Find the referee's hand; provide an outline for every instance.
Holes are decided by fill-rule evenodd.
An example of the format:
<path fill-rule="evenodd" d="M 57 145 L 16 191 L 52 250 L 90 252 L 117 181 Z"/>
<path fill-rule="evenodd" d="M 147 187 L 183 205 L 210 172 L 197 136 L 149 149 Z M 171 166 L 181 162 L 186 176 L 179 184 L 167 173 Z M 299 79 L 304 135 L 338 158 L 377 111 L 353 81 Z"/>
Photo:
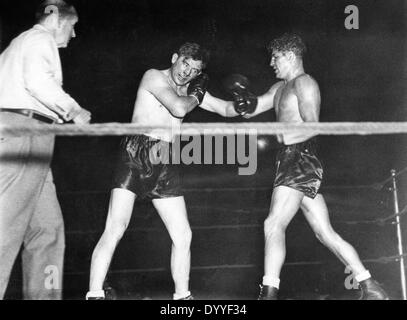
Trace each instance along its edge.
<path fill-rule="evenodd" d="M 90 112 L 87 110 L 82 108 L 80 112 L 73 120 L 74 123 L 77 124 L 89 124 L 91 120 L 91 112 Z"/>

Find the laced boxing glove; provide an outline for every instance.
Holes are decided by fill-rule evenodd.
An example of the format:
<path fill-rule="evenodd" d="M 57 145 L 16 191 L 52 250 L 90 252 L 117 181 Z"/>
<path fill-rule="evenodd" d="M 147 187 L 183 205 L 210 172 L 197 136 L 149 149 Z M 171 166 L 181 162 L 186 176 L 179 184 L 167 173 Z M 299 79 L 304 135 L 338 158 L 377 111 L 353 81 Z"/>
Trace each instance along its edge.
<path fill-rule="evenodd" d="M 196 98 L 198 102 L 198 104 L 201 104 L 203 100 L 206 93 L 209 80 L 208 74 L 202 73 L 190 82 L 188 88 L 187 92 L 188 96 L 192 96 Z"/>
<path fill-rule="evenodd" d="M 257 97 L 249 90 L 250 83 L 247 77 L 239 74 L 232 74 L 225 79 L 224 82 L 225 89 L 233 96 L 234 104 L 234 108 L 237 113 L 241 115 L 250 114 L 254 113 L 256 109 L 258 101 Z"/>

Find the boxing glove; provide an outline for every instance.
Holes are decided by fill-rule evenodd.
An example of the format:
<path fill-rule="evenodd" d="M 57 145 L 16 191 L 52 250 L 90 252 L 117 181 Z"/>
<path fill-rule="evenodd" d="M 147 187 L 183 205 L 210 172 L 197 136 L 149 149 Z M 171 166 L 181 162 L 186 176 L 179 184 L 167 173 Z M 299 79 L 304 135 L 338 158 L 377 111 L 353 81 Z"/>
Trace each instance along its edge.
<path fill-rule="evenodd" d="M 257 106 L 258 100 L 256 96 L 249 90 L 250 83 L 247 77 L 239 74 L 232 74 L 224 80 L 224 85 L 226 90 L 232 95 L 234 102 L 234 108 L 237 113 L 241 115 L 250 114 L 255 112 Z"/>
<path fill-rule="evenodd" d="M 188 96 L 192 96 L 196 98 L 198 102 L 198 104 L 201 104 L 203 100 L 206 93 L 209 80 L 208 74 L 202 73 L 190 82 L 187 91 Z"/>

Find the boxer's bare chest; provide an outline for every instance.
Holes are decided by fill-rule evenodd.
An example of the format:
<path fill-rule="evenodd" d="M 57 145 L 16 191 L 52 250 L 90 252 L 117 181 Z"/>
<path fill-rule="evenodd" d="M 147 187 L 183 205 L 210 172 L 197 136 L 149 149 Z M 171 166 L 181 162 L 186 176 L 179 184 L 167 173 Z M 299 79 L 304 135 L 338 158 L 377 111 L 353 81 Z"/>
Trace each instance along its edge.
<path fill-rule="evenodd" d="M 300 114 L 298 107 L 298 101 L 294 85 L 294 81 L 289 81 L 291 82 L 284 83 L 279 87 L 276 93 L 274 100 L 274 104 L 276 112 L 277 121 L 282 122 L 296 122 L 302 120 Z"/>

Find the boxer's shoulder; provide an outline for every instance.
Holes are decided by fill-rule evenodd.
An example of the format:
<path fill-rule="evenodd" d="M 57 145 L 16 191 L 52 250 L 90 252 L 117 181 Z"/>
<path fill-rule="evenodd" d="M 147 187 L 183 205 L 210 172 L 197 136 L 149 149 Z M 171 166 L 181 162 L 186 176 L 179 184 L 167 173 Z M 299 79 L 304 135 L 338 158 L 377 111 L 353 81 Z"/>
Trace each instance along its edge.
<path fill-rule="evenodd" d="M 285 83 L 284 81 L 279 81 L 275 83 L 270 87 L 269 92 L 273 92 L 272 91 L 274 92 L 284 87 Z"/>
<path fill-rule="evenodd" d="M 143 80 L 155 80 L 163 78 L 165 78 L 165 73 L 162 71 L 155 69 L 149 69 L 144 73 Z"/>
<path fill-rule="evenodd" d="M 146 87 L 150 87 L 152 86 L 156 87 L 163 86 L 169 86 L 168 82 L 168 78 L 165 72 L 165 71 L 154 69 L 150 69 L 145 72 L 145 73 L 140 84 L 141 86 Z"/>
<path fill-rule="evenodd" d="M 309 87 L 317 86 L 318 85 L 317 82 L 311 75 L 305 73 L 300 75 L 293 80 L 293 83 L 294 87 L 298 88 Z"/>

